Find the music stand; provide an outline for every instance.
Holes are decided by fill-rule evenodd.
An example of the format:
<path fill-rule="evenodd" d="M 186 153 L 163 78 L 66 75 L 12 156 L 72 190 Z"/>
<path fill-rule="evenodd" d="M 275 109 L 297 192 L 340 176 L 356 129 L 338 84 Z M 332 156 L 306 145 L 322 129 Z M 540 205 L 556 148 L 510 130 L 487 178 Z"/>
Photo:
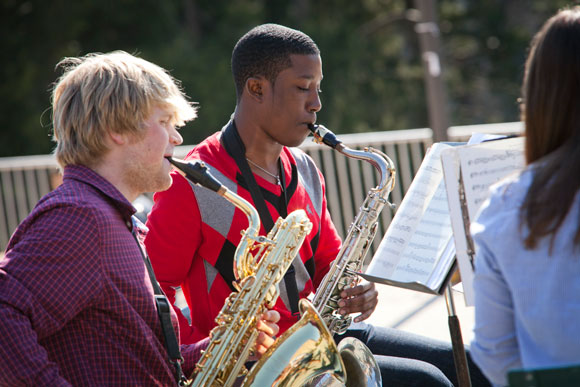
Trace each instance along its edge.
<path fill-rule="evenodd" d="M 448 322 L 453 352 L 454 361 L 459 387 L 471 387 L 471 382 L 465 349 L 462 337 L 459 320 L 456 314 L 455 309 L 452 292 L 451 285 L 449 282 L 445 291 L 445 298 L 448 314 Z"/>

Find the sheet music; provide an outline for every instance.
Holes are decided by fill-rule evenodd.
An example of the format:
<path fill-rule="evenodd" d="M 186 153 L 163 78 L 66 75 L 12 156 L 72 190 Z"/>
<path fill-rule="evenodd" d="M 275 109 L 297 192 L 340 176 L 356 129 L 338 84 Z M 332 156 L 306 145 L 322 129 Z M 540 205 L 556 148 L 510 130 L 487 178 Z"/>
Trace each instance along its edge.
<path fill-rule="evenodd" d="M 427 154 L 381 242 L 366 272 L 367 279 L 381 283 L 435 293 L 439 292 L 457 257 L 463 283 L 464 294 L 468 305 L 473 305 L 473 291 L 472 287 L 473 269 L 470 254 L 473 250 L 469 231 L 470 219 L 474 219 L 479 208 L 489 195 L 489 187 L 502 178 L 522 168 L 524 164 L 522 137 L 466 145 L 458 143 L 435 143 Z M 489 135 L 482 134 L 476 141 L 487 139 Z"/>
<path fill-rule="evenodd" d="M 489 187 L 503 178 L 521 169 L 525 163 L 523 151 L 524 137 L 518 137 L 453 148 L 444 151 L 441 156 L 447 193 L 449 202 L 449 210 L 456 249 L 456 253 L 462 280 L 466 305 L 474 305 L 473 282 L 473 269 L 470 252 L 472 241 L 469 232 L 470 223 L 475 218 L 480 207 L 489 195 Z M 462 201 L 460 193 L 463 189 L 464 198 Z M 462 207 L 466 207 L 467 213 L 466 215 Z M 464 183 L 460 187 L 460 179 Z"/>
<path fill-rule="evenodd" d="M 369 275 L 401 282 L 418 282 L 429 286 L 438 279 L 433 277 L 433 271 L 443 253 L 448 247 L 452 234 L 446 193 L 441 166 L 440 157 L 441 151 L 451 146 L 443 143 L 435 143 L 427 154 L 380 244 L 366 272 Z"/>
<path fill-rule="evenodd" d="M 461 148 L 457 149 L 467 202 L 468 211 L 470 219 L 474 219 L 480 206 L 489 197 L 489 187 L 503 178 L 517 171 L 521 170 L 525 163 L 523 151 L 523 137 L 482 143 L 478 146 Z"/>

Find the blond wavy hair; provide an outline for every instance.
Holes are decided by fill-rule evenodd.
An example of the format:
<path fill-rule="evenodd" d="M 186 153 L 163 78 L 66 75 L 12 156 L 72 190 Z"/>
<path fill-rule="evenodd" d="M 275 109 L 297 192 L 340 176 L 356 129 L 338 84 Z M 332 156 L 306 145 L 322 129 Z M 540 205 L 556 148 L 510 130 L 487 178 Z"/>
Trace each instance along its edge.
<path fill-rule="evenodd" d="M 181 126 L 196 117 L 196 108 L 194 103 L 188 101 L 179 84 L 166 70 L 152 63 L 122 51 L 115 51 L 106 54 L 94 53 L 81 57 L 68 57 L 59 62 L 56 67 L 64 69 L 64 73 L 57 81 L 52 91 L 53 139 L 57 144 L 55 150 L 56 159 L 61 167 L 72 164 L 93 165 L 108 151 L 107 142 L 107 132 L 134 134 L 136 138 L 141 137 L 145 129 L 143 124 L 154 107 L 159 106 L 173 111 L 172 125 Z"/>

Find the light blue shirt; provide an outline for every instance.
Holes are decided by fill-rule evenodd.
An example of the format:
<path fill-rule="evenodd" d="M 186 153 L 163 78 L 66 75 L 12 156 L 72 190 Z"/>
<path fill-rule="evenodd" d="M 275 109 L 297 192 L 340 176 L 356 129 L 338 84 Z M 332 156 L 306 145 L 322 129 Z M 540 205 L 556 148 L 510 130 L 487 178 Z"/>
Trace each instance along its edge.
<path fill-rule="evenodd" d="M 542 239 L 534 250 L 526 250 L 523 245 L 522 231 L 527 236 L 527 229 L 520 230 L 520 215 L 519 210 L 531 182 L 532 173 L 529 168 L 521 174 L 494 187 L 490 198 L 482 207 L 476 221 L 472 223 L 471 230 L 477 248 L 474 283 L 475 299 L 475 316 L 474 339 L 471 344 L 471 355 L 477 364 L 494 385 L 507 385 L 507 371 L 514 368 L 533 368 L 580 364 L 580 248 L 574 249 L 573 239 L 580 221 L 579 194 L 557 234 L 551 256 L 549 252 L 550 237 Z"/>

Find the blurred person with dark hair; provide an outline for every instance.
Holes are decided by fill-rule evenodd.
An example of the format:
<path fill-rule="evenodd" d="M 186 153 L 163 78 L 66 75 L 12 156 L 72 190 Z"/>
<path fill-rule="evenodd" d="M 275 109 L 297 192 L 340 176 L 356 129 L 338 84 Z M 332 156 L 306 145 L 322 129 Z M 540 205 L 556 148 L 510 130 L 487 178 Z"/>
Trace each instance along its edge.
<path fill-rule="evenodd" d="M 313 225 L 313 229 L 301 247 L 288 275 L 280 284 L 281 294 L 274 308 L 281 314 L 281 333 L 298 321 L 297 301 L 314 293 L 340 250 L 341 241 L 327 209 L 324 178 L 310 157 L 296 147 L 304 141 L 310 132 L 308 125 L 316 122 L 317 113 L 322 106 L 319 94 L 323 76 L 320 52 L 314 41 L 301 31 L 274 24 L 265 24 L 253 28 L 238 41 L 232 53 L 232 69 L 236 90 L 237 102 L 233 116 L 220 132 L 215 133 L 196 146 L 185 159 L 203 160 L 212 173 L 229 188 L 258 208 L 262 222 L 260 234 L 265 236 L 278 217 L 285 217 L 294 210 L 304 209 Z M 215 318 L 228 294 L 232 291 L 234 251 L 247 224 L 245 215 L 218 195 L 189 183 L 178 174 L 174 174 L 174 184 L 169 190 L 154 195 L 155 203 L 147 221 L 150 231 L 145 241 L 160 282 L 171 300 L 175 300 L 175 289 L 181 286 L 193 316 L 190 326 L 179 309 L 181 333 L 184 340 L 194 341 L 206 335 L 215 325 Z M 378 294 L 373 283 L 365 282 L 344 291 L 339 305 L 341 314 L 356 314 L 353 324 L 346 334 L 335 337 L 337 341 L 352 336 L 364 342 L 375 355 L 384 383 L 400 386 L 451 386 L 456 379 L 451 345 L 394 329 L 375 327 L 364 322 L 374 311 L 378 302 Z M 489 384 L 474 366 L 472 373 L 475 386 Z"/>
<path fill-rule="evenodd" d="M 493 187 L 492 195 L 482 207 L 478 217 L 471 230 L 478 248 L 475 263 L 475 337 L 471 346 L 473 358 L 492 382 L 497 385 L 506 385 L 509 369 L 555 367 L 580 363 L 580 257 L 580 110 L 577 105 L 580 100 L 580 7 L 560 11 L 547 21 L 533 39 L 526 63 L 523 87 L 522 120 L 525 124 L 525 142 L 526 168 L 520 173 L 505 180 Z"/>
<path fill-rule="evenodd" d="M 172 356 L 166 341 L 168 333 L 178 330 L 176 314 L 168 306 L 167 325 L 160 322 L 156 300 L 165 300 L 154 277 L 147 269 L 148 259 L 142 249 L 144 225 L 132 216 L 136 210 L 131 204 L 141 193 L 168 189 L 172 182 L 168 157 L 183 140 L 176 128 L 196 117 L 196 111 L 170 75 L 157 65 L 121 51 L 104 54 L 91 54 L 78 58 L 66 58 L 58 64 L 65 70 L 55 85 L 52 95 L 53 121 L 56 159 L 63 170 L 63 181 L 55 190 L 43 197 L 14 233 L 0 262 L 0 386 L 29 385 L 50 386 L 87 385 L 103 386 L 110 385 L 176 385 L 181 376 L 180 370 L 190 373 L 208 342 L 206 338 L 179 348 L 177 334 L 172 335 L 178 355 Z M 278 312 L 268 311 L 262 323 L 258 353 L 262 354 L 273 341 L 272 335 L 277 333 Z"/>

